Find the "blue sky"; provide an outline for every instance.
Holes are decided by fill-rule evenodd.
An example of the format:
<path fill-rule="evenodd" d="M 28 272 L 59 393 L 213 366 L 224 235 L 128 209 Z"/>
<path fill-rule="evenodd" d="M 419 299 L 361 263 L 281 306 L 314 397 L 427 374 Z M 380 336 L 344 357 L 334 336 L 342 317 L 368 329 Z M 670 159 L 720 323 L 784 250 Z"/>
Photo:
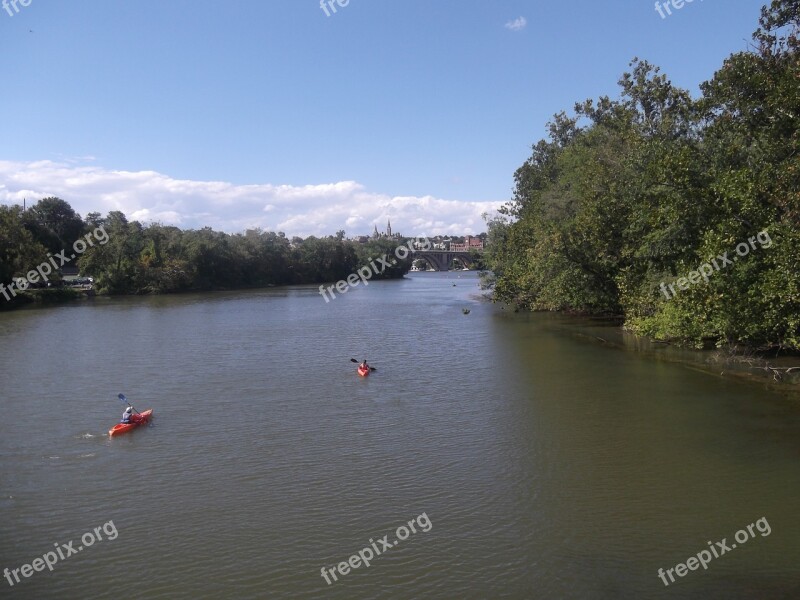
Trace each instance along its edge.
<path fill-rule="evenodd" d="M 652 0 L 526 2 L 511 0 L 353 0 L 327 17 L 317 0 L 71 0 L 28 0 L 30 5 L 0 11 L 3 95 L 0 101 L 0 201 L 7 204 L 54 194 L 70 202 L 79 212 L 121 210 L 131 218 L 175 224 L 187 228 L 208 226 L 233 232 L 254 226 L 298 235 L 327 234 L 343 228 L 350 235 L 367 233 L 391 217 L 394 229 L 408 234 L 477 233 L 485 228 L 479 215 L 510 199 L 514 172 L 529 155 L 531 145 L 544 136 L 549 117 L 587 98 L 618 94 L 617 81 L 635 55 L 661 67 L 674 83 L 695 93 L 731 53 L 747 48 L 764 0 L 695 0 L 661 19 Z M 522 16 L 525 27 L 506 26 Z"/>

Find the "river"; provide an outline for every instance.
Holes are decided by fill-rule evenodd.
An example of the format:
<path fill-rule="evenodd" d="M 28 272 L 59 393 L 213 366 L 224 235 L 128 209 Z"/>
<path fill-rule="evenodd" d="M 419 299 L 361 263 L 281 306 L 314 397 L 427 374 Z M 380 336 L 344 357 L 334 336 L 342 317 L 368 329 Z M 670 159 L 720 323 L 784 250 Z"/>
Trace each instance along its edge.
<path fill-rule="evenodd" d="M 406 279 L 362 285 L 327 303 L 312 286 L 220 293 L 86 300 L 56 307 L 0 313 L 0 567 L 10 572 L 0 580 L 0 598 L 77 598 L 394 598 L 800 598 L 800 404 L 757 383 L 745 383 L 570 336 L 548 315 L 514 313 L 481 300 L 474 272 L 412 273 Z M 155 408 L 153 424 L 112 440 L 105 433 L 122 416 L 121 391 L 138 410 Z M 675 566 L 711 547 L 718 556 L 681 576 Z M 377 370 L 366 378 L 358 378 L 350 358 L 367 359 Z M 33 560 L 55 551 L 62 553 L 50 569 Z"/>

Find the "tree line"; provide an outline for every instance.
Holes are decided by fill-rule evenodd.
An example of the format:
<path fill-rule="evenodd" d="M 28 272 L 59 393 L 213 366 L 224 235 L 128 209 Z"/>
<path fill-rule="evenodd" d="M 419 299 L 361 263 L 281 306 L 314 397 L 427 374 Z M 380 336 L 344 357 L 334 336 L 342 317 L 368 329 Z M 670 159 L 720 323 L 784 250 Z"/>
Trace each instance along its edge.
<path fill-rule="evenodd" d="M 620 80 L 620 98 L 605 97 L 576 104 L 572 113 L 559 112 L 548 125 L 550 135 L 533 146 L 530 158 L 516 171 L 514 197 L 489 224 L 490 264 L 496 276 L 495 298 L 532 310 L 555 310 L 621 316 L 626 328 L 638 334 L 700 346 L 708 342 L 792 351 L 800 348 L 800 62 L 798 58 L 800 0 L 776 0 L 762 10 L 751 48 L 728 57 L 710 80 L 702 84 L 699 98 L 673 85 L 657 67 L 636 58 Z M 703 279 L 694 276 L 700 266 L 726 254 L 731 264 Z M 769 247 L 748 242 L 763 231 L 771 239 Z M 752 247 L 746 256 L 732 258 L 742 242 Z M 663 294 L 664 284 L 672 284 L 676 294 Z"/>
<path fill-rule="evenodd" d="M 226 234 L 207 227 L 197 230 L 185 230 L 156 223 L 144 225 L 137 221 L 130 221 L 119 211 L 111 211 L 104 217 L 94 211 L 82 219 L 65 200 L 57 198 L 45 198 L 25 210 L 18 206 L 0 206 L 0 283 L 8 284 L 63 250 L 72 248 L 75 241 L 100 227 L 107 233 L 107 243 L 90 246 L 75 259 L 82 274 L 93 277 L 95 289 L 102 294 L 142 294 L 231 289 L 275 285 L 329 282 L 343 279 L 371 260 L 393 254 L 400 240 L 372 239 L 363 244 L 345 239 L 345 231 L 327 237 L 287 238 L 285 234 L 252 229 L 240 234 Z M 412 258 L 408 256 L 375 275 L 375 279 L 399 278 L 410 270 Z M 60 277 L 51 277 L 51 285 L 58 286 Z M 14 303 L 0 302 L 0 310 Z"/>

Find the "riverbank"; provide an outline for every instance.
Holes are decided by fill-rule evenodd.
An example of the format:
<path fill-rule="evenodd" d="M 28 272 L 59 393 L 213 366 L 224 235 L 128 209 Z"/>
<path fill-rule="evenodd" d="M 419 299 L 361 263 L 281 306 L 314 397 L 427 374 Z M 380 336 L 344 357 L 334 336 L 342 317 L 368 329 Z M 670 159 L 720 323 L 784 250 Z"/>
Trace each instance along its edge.
<path fill-rule="evenodd" d="M 45 289 L 30 289 L 25 291 L 19 292 L 4 302 L 0 302 L 0 311 L 7 311 L 35 305 L 50 305 L 69 302 L 87 297 L 91 297 L 95 295 L 93 289 L 59 288 L 49 288 Z"/>
<path fill-rule="evenodd" d="M 193 289 L 169 290 L 155 290 L 147 292 L 111 293 L 106 292 L 98 293 L 93 286 L 85 287 L 67 287 L 32 289 L 24 291 L 18 291 L 5 302 L 0 305 L 0 312 L 39 305 L 50 305 L 69 302 L 90 297 L 114 298 L 140 296 L 161 296 L 226 292 L 232 292 L 294 287 L 299 285 L 328 286 L 337 282 L 325 280 L 326 281 L 282 283 L 280 284 L 270 283 L 255 285 L 244 285 L 228 287 L 212 287 Z M 404 278 L 408 272 L 392 271 L 373 274 L 371 281 L 386 281 Z"/>
<path fill-rule="evenodd" d="M 691 348 L 674 341 L 659 340 L 639 335 L 625 328 L 622 315 L 595 316 L 575 311 L 526 311 L 505 302 L 501 310 L 530 315 L 546 315 L 552 326 L 571 336 L 582 338 L 590 342 L 621 350 L 632 350 L 658 360 L 679 363 L 691 368 L 699 369 L 712 375 L 727 376 L 758 383 L 765 383 L 771 390 L 781 392 L 788 391 L 800 399 L 800 356 L 791 353 L 781 356 L 771 356 L 771 352 L 760 351 L 754 348 L 716 348 L 710 341 L 704 349 Z M 479 272 L 480 297 L 484 300 L 495 302 L 493 290 L 496 279 L 490 271 Z"/>
<path fill-rule="evenodd" d="M 564 334 L 613 350 L 631 351 L 655 360 L 681 364 L 685 367 L 719 377 L 726 377 L 763 385 L 770 391 L 787 394 L 800 401 L 800 358 L 793 356 L 770 357 L 764 353 L 760 354 L 752 350 L 733 351 L 729 349 L 709 349 L 699 350 L 666 343 L 640 336 L 626 330 L 619 324 L 619 319 L 613 319 L 561 313 L 522 313 L 543 317 L 547 327 L 557 330 Z"/>

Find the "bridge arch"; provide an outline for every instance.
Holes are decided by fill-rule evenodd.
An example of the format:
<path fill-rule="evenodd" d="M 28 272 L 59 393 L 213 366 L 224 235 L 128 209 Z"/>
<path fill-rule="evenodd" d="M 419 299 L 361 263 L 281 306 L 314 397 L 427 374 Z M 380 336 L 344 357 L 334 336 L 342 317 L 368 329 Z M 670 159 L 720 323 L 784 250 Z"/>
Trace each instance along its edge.
<path fill-rule="evenodd" d="M 464 264 L 470 268 L 474 267 L 474 259 L 468 252 L 456 252 L 441 250 L 430 250 L 424 251 L 415 249 L 412 253 L 412 259 L 424 259 L 435 271 L 449 271 L 450 264 L 454 258 L 458 259 Z"/>

